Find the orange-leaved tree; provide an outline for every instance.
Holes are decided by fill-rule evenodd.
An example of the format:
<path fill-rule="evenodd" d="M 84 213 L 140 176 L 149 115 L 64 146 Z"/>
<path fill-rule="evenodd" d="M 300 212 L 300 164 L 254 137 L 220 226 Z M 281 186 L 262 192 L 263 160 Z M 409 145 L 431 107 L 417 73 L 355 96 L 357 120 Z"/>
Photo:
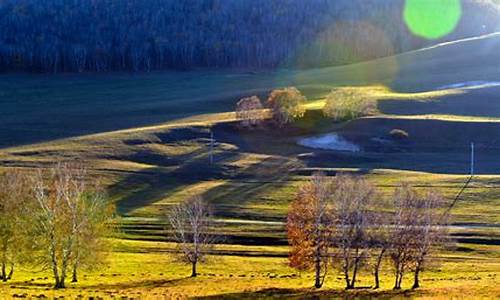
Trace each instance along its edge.
<path fill-rule="evenodd" d="M 334 187 L 334 181 L 323 174 L 318 173 L 313 175 L 312 179 L 308 182 L 301 186 L 295 198 L 290 207 L 287 220 L 287 227 L 288 239 L 291 246 L 289 257 L 289 262 L 291 266 L 300 270 L 308 270 L 313 269 L 315 273 L 315 287 L 320 288 L 324 281 L 329 261 L 329 247 L 331 236 L 332 210 L 331 204 L 329 198 Z"/>

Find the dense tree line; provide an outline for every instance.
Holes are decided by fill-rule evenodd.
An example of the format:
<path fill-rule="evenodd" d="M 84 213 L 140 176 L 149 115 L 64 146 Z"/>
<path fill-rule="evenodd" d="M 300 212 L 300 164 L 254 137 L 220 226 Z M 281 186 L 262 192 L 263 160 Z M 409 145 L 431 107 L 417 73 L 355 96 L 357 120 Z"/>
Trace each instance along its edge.
<path fill-rule="evenodd" d="M 412 36 L 401 17 L 405 0 L 249 0 L 235 1 L 213 0 L 119 0 L 2 0 L 0 4 L 0 68 L 4 71 L 16 70 L 50 72 L 108 71 L 113 70 L 147 71 L 171 68 L 182 69 L 197 67 L 212 67 L 269 68 L 283 66 L 314 66 L 346 63 L 395 53 L 424 46 L 435 42 Z M 462 19 L 454 32 L 442 39 L 448 40 L 495 31 L 500 15 L 498 8 L 489 0 L 462 0 Z"/>

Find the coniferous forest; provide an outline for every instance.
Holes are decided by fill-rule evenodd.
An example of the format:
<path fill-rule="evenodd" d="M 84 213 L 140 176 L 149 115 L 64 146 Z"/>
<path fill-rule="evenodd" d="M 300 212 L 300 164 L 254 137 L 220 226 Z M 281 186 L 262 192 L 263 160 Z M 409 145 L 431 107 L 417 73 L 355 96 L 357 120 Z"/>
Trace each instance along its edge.
<path fill-rule="evenodd" d="M 439 40 L 429 40 L 410 34 L 401 14 L 405 2 L 401 0 L 242 0 L 235 1 L 219 0 L 50 0 L 2 0 L 0 4 L 0 70 L 7 71 L 63 72 L 146 71 L 168 69 L 183 70 L 202 67 L 255 69 L 283 67 L 308 67 L 349 63 L 388 55 L 422 47 L 438 42 L 472 36 L 496 31 L 499 27 L 500 10 L 492 0 L 463 0 L 461 20 L 453 33 Z"/>

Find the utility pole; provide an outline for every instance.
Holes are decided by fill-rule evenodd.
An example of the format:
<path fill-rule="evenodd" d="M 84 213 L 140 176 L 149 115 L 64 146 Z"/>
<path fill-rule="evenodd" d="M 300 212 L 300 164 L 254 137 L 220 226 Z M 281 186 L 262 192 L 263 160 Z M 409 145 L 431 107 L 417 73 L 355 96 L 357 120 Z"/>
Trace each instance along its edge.
<path fill-rule="evenodd" d="M 474 175 L 475 159 L 475 146 L 473 142 L 471 144 L 471 153 L 470 170 L 470 175 L 472 176 Z"/>
<path fill-rule="evenodd" d="M 460 198 L 462 194 L 471 182 L 474 176 L 475 158 L 475 147 L 474 142 L 471 142 L 471 146 L 470 165 L 470 175 L 468 179 L 458 193 L 452 203 L 449 207 L 446 212 L 447 214 L 453 208 Z"/>

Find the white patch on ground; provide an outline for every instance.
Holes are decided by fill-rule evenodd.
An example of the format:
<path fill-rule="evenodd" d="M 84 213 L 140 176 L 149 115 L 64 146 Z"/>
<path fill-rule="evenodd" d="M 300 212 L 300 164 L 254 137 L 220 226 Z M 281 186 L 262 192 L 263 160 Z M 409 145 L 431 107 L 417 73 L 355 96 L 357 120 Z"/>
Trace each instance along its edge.
<path fill-rule="evenodd" d="M 328 134 L 320 136 L 304 138 L 300 139 L 298 142 L 299 145 L 311 148 L 329 150 L 356 152 L 360 151 L 360 147 L 354 144 L 347 141 L 343 138 L 337 134 L 333 133 L 332 134 Z"/>
<path fill-rule="evenodd" d="M 478 88 L 491 87 L 500 86 L 500 82 L 496 81 L 467 81 L 469 82 L 464 82 L 447 85 L 439 87 L 438 90 L 455 89 L 471 89 Z"/>

